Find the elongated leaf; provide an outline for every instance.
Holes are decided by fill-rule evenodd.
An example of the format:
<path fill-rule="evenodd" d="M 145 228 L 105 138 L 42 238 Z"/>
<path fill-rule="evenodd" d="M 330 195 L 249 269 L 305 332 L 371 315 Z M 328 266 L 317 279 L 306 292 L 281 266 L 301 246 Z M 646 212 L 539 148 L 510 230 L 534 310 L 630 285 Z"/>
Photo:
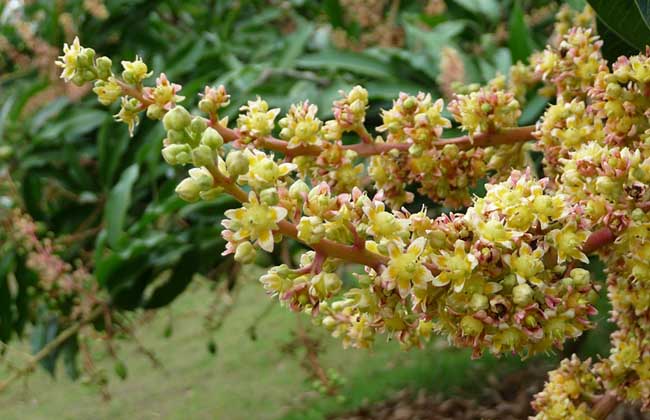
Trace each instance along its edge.
<path fill-rule="evenodd" d="M 601 23 L 611 32 L 606 35 L 600 31 L 605 44 L 618 41 L 612 41 L 612 34 L 614 34 L 630 46 L 639 51 L 644 49 L 646 45 L 650 44 L 650 29 L 644 19 L 643 11 L 645 14 L 645 19 L 647 19 L 648 1 L 614 0 L 588 0 L 589 4 L 593 7 L 597 14 Z"/>
<path fill-rule="evenodd" d="M 83 109 L 74 115 L 63 119 L 60 121 L 49 124 L 39 133 L 38 137 L 45 140 L 53 140 L 63 136 L 74 137 L 88 132 L 98 127 L 104 120 L 106 115 L 105 111 L 89 109 Z"/>
<path fill-rule="evenodd" d="M 499 3 L 495 0 L 454 0 L 455 2 L 471 12 L 482 15 L 489 18 L 493 22 L 498 20 L 500 16 L 500 7 Z"/>
<path fill-rule="evenodd" d="M 297 29 L 287 40 L 287 46 L 278 63 L 278 67 L 283 68 L 289 68 L 294 62 L 296 58 L 300 55 L 313 32 L 314 28 L 312 24 L 305 22 L 301 22 Z"/>
<path fill-rule="evenodd" d="M 112 118 L 106 118 L 98 132 L 97 141 L 99 168 L 99 176 L 101 184 L 107 189 L 111 187 L 117 170 L 129 143 L 129 138 L 123 133 L 117 136 L 118 131 Z"/>
<path fill-rule="evenodd" d="M 642 19 L 643 19 L 646 24 L 646 26 L 650 27 L 650 0 L 635 0 L 635 2 L 641 14 Z"/>
<path fill-rule="evenodd" d="M 13 264 L 14 256 L 12 253 L 6 253 L 0 260 L 0 341 L 4 342 L 8 342 L 11 337 L 13 328 L 12 311 L 12 300 L 9 288 L 9 273 Z"/>
<path fill-rule="evenodd" d="M 524 14 L 519 1 L 518 0 L 513 3 L 513 8 L 510 15 L 509 22 L 509 38 L 508 43 L 512 57 L 512 61 L 516 63 L 518 61 L 527 62 L 528 58 L 534 49 L 534 46 L 529 29 L 524 20 Z"/>
<path fill-rule="evenodd" d="M 109 245 L 116 247 L 124 229 L 124 224 L 127 212 L 131 202 L 131 195 L 133 186 L 139 174 L 139 167 L 135 164 L 129 167 L 123 172 L 119 182 L 114 187 L 110 192 L 104 210 L 104 216 L 106 224 L 107 237 Z"/>
<path fill-rule="evenodd" d="M 356 53 L 340 51 L 325 51 L 320 53 L 305 56 L 296 60 L 296 66 L 303 68 L 321 70 L 319 69 L 328 68 L 334 70 L 344 70 L 363 75 L 384 79 L 391 79 L 395 77 L 389 70 L 387 64 L 377 59 L 368 56 L 362 53 Z"/>
<path fill-rule="evenodd" d="M 185 253 L 177 264 L 173 272 L 166 282 L 161 285 L 154 290 L 148 299 L 144 302 L 143 306 L 148 309 L 152 309 L 162 307 L 173 301 L 178 295 L 184 291 L 191 281 L 200 261 L 198 253 L 194 250 Z"/>

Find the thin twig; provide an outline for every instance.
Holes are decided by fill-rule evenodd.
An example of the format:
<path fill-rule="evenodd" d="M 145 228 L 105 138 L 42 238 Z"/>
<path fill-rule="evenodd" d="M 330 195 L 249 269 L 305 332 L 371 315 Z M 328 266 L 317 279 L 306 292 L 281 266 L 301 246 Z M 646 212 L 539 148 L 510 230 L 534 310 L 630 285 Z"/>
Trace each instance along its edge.
<path fill-rule="evenodd" d="M 68 339 L 78 332 L 83 326 L 93 321 L 104 313 L 104 306 L 99 306 L 86 317 L 72 325 L 65 330 L 41 349 L 38 353 L 31 357 L 27 364 L 24 368 L 15 371 L 7 379 L 0 383 L 0 393 L 4 391 L 9 385 L 24 375 L 34 370 L 37 364 L 53 352 Z"/>

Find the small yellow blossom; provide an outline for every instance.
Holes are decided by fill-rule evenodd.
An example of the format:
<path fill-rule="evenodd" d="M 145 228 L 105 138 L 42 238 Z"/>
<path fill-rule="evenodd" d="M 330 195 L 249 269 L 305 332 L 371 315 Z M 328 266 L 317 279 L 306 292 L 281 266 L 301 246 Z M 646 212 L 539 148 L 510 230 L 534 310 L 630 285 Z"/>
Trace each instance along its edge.
<path fill-rule="evenodd" d="M 287 210 L 279 206 L 271 206 L 260 203 L 255 193 L 252 191 L 249 195 L 249 202 L 243 204 L 242 208 L 226 210 L 225 215 L 230 220 L 224 220 L 222 223 L 226 228 L 234 232 L 232 240 L 239 241 L 248 240 L 255 241 L 264 250 L 268 252 L 272 252 L 274 247 L 274 240 L 273 231 L 278 229 L 278 223 L 287 216 Z"/>
<path fill-rule="evenodd" d="M 433 281 L 433 276 L 429 270 L 423 265 L 420 258 L 426 246 L 426 238 L 420 237 L 412 242 L 404 252 L 395 242 L 388 243 L 388 248 L 390 260 L 386 269 L 382 275 L 382 278 L 391 284 L 396 285 L 399 293 L 402 298 L 407 296 L 411 288 L 411 284 L 416 288 L 426 288 L 426 285 Z"/>
<path fill-rule="evenodd" d="M 451 282 L 455 292 L 459 292 L 463 290 L 465 283 L 478 263 L 477 258 L 472 254 L 468 254 L 465 249 L 465 242 L 459 239 L 455 244 L 453 253 L 449 253 L 445 251 L 440 251 L 442 255 L 433 255 L 433 262 L 442 272 L 434 278 L 432 283 L 436 286 L 441 287 L 445 286 Z"/>

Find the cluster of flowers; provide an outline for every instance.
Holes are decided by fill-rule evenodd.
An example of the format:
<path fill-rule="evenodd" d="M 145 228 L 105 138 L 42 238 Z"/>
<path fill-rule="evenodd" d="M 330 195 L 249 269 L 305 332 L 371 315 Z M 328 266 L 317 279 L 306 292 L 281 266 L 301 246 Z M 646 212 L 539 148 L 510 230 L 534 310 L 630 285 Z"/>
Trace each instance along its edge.
<path fill-rule="evenodd" d="M 66 312 L 71 319 L 79 319 L 88 315 L 98 305 L 98 285 L 84 266 L 80 264 L 76 267 L 66 262 L 57 254 L 61 249 L 52 238 L 41 238 L 39 234 L 39 227 L 30 216 L 18 209 L 7 209 L 0 212 L 0 226 L 3 230 L 0 234 L 0 244 L 12 248 L 20 250 L 21 258 L 24 258 L 26 267 L 35 273 L 39 283 L 33 285 L 44 291 L 49 304 L 66 308 Z M 1 252 L 4 246 L 0 246 Z"/>
<path fill-rule="evenodd" d="M 566 338 L 578 336 L 591 325 L 587 317 L 596 313 L 591 303 L 597 295 L 587 271 L 579 268 L 569 269 L 569 265 L 586 258 L 578 249 L 588 235 L 581 218 L 561 195 L 544 195 L 545 181 L 535 181 L 526 173 L 513 172 L 511 178 L 502 183 L 489 186 L 486 198 L 478 199 L 465 215 L 453 214 L 430 219 L 424 211 L 412 214 L 404 210 L 388 212 L 378 195 L 372 199 L 358 190 L 333 198 L 326 186 L 310 191 L 305 204 L 305 213 L 309 214 L 312 201 L 332 203 L 322 215 L 303 217 L 298 226 L 298 237 L 308 243 L 318 240 L 317 232 L 332 240 L 361 244 L 357 237 L 365 238 L 365 249 L 376 255 L 374 264 L 358 277 L 358 286 L 345 291 L 342 299 L 334 297 L 342 285 L 334 273 L 342 261 L 321 256 L 324 260 L 316 262 L 319 252 L 305 256 L 297 270 L 273 269 L 261 279 L 266 289 L 296 309 L 321 313 L 324 325 L 348 344 L 357 347 L 369 347 L 377 333 L 390 333 L 407 347 L 419 344 L 434 331 L 448 335 L 456 345 L 473 348 L 476 356 L 488 349 L 494 353 L 515 352 L 525 355 L 537 353 L 562 344 Z M 314 276 L 322 268 L 321 275 Z"/>
<path fill-rule="evenodd" d="M 569 359 L 563 360 L 558 368 L 549 373 L 549 382 L 543 391 L 537 394 L 532 404 L 538 413 L 533 419 L 538 420 L 561 420 L 565 419 L 580 420 L 592 420 L 591 409 L 592 404 L 598 395 L 602 393 L 602 385 L 592 371 L 591 360 L 582 361 L 574 355 Z"/>
<path fill-rule="evenodd" d="M 601 42 L 587 29 L 571 29 L 557 49 L 549 48 L 539 57 L 537 68 L 558 85 L 557 103 L 549 107 L 539 124 L 536 134 L 545 153 L 545 172 L 556 177 L 555 189 L 569 198 L 584 210 L 584 215 L 596 229 L 606 228 L 616 239 L 613 245 L 600 252 L 600 257 L 605 261 L 608 275 L 608 295 L 612 305 L 612 318 L 619 329 L 612 334 L 611 356 L 590 368 L 606 390 L 613 391 L 618 398 L 642 403 L 645 408 L 650 407 L 650 340 L 647 318 L 650 302 L 646 284 L 650 279 L 650 220 L 649 215 L 650 151 L 647 145 L 650 129 L 648 118 L 650 96 L 646 87 L 650 76 L 650 53 L 618 58 L 609 70 L 600 53 Z M 572 376 L 572 383 L 580 383 L 577 378 L 585 373 L 562 371 L 562 377 L 551 375 L 549 384 L 539 398 L 540 418 L 559 419 L 580 408 L 580 401 L 573 398 L 561 400 L 562 392 L 557 384 Z M 560 403 L 548 404 L 553 393 Z M 589 393 L 590 389 L 581 387 L 580 393 Z"/>
<path fill-rule="evenodd" d="M 644 291 L 648 250 L 633 255 L 632 250 L 645 249 L 650 225 L 646 213 L 650 164 L 647 81 L 650 59 L 643 55 L 617 61 L 610 72 L 600 52 L 601 43 L 589 27 L 567 30 L 559 44 L 531 58 L 531 66 L 514 65 L 508 84 L 501 76 L 485 87 L 468 87 L 448 105 L 453 117 L 468 134 L 458 138 L 443 138 L 443 130 L 452 124 L 442 116 L 443 103 L 423 93 L 413 96 L 402 94 L 383 115 L 376 139 L 364 128 L 369 95 L 357 86 L 333 104 L 333 120 L 322 122 L 317 117 L 317 108 L 307 102 L 294 105 L 279 123 L 279 138 L 272 137 L 279 112 L 259 98 L 242 107 L 234 130 L 217 114 L 231 99 L 223 87 L 206 89 L 198 109 L 208 116 L 194 115 L 178 104 L 180 87 L 159 76 L 155 87 L 142 87 L 142 82 L 149 74 L 143 61 L 125 62 L 121 80 L 105 69 L 99 78 L 100 58 L 78 59 L 86 50 L 75 41 L 62 58 L 63 77 L 75 81 L 97 80 L 95 91 L 103 103 L 123 101 L 118 117 L 133 130 L 141 112 L 162 121 L 167 133 L 162 156 L 172 165 L 191 165 L 189 176 L 176 187 L 179 195 L 188 201 L 209 200 L 224 192 L 242 201 L 242 207 L 228 211 L 223 236 L 228 242 L 226 251 L 243 263 L 254 262 L 258 248 L 270 252 L 285 236 L 297 239 L 312 249 L 301 256 L 299 267 L 276 266 L 260 279 L 266 289 L 293 310 L 308 312 L 349 346 L 369 347 L 377 334 L 386 333 L 407 347 L 419 345 L 434 333 L 446 334 L 455 345 L 473 348 L 474 354 L 514 352 L 526 356 L 551 349 L 590 328 L 598 288 L 579 264 L 588 262 L 586 255 L 619 236 L 616 245 L 600 254 L 609 264 L 609 292 L 620 331 L 613 335 L 614 350 L 610 358 L 592 368 L 588 362 L 567 361 L 554 373 L 536 405 L 542 419 L 566 415 L 588 418 L 584 404 L 597 389 L 594 381 L 628 399 L 649 402 L 646 326 L 650 295 Z M 471 198 L 470 187 L 517 154 L 534 134 L 546 155 L 545 170 L 549 178 L 534 180 L 530 172 L 498 170 L 483 198 Z M 516 127 L 524 92 L 539 81 L 558 98 L 535 127 Z M 470 206 L 466 213 L 430 218 L 425 209 L 415 213 L 400 207 L 414 198 L 406 187 L 418 183 L 421 193 L 451 207 Z M 364 269 L 353 286 L 345 289 L 339 273 L 342 264 L 360 264 Z M 356 187 L 366 172 L 378 193 L 371 196 Z M 351 133 L 361 138 L 357 144 L 344 144 L 342 138 Z M 278 160 L 272 152 L 281 152 L 285 160 Z M 360 162 L 370 156 L 368 168 Z"/>

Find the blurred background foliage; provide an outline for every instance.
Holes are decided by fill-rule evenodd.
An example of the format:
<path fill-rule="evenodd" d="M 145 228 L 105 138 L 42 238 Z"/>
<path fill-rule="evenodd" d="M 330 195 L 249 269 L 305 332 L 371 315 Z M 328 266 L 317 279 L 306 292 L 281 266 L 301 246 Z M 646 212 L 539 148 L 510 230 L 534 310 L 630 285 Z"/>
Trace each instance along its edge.
<path fill-rule="evenodd" d="M 91 333 L 75 334 L 40 363 L 52 373 L 61 359 L 70 377 L 78 377 L 80 364 L 87 380 L 104 387 L 107 375 L 92 374 L 92 364 L 79 362 L 78 350 L 86 351 L 88 338 L 111 342 L 115 339 L 134 340 L 136 328 L 151 316 L 152 310 L 170 306 L 187 288 L 202 291 L 184 299 L 208 308 L 216 297 L 231 296 L 242 276 L 256 280 L 256 272 L 240 273 L 231 257 L 222 257 L 221 220 L 224 210 L 236 205 L 227 197 L 191 205 L 183 202 L 172 191 L 182 175 L 164 163 L 160 154 L 163 132 L 160 124 L 144 120 L 130 139 L 126 127 L 112 121 L 117 108 L 105 109 L 84 89 L 62 83 L 53 64 L 62 46 L 78 35 L 82 43 L 113 59 L 132 59 L 136 55 L 183 87 L 184 106 L 192 106 L 205 85 L 225 84 L 233 100 L 225 114 L 234 117 L 242 104 L 258 95 L 286 111 L 291 103 L 307 99 L 319 105 L 321 119 L 331 116 L 330 108 L 339 91 L 360 83 L 368 89 L 371 101 L 369 126 L 378 125 L 379 111 L 401 92 L 430 92 L 436 97 L 449 97 L 452 83 L 484 83 L 544 46 L 551 35 L 559 2 L 536 0 L 367 0 L 290 0 L 157 0 L 4 0 L 0 9 L 0 227 L 0 342 L 29 340 L 32 354 L 44 349 L 59 333 L 89 315 L 91 306 L 104 305 L 107 314 L 95 318 Z M 70 275 L 82 285 L 71 294 L 43 285 L 43 267 L 35 263 L 33 254 L 64 265 L 53 276 Z M 547 104 L 547 98 L 536 95 L 528 99 L 521 124 L 534 122 Z M 27 245 L 9 234 L 14 227 L 29 225 L 41 246 Z M 114 360 L 116 377 L 126 376 L 126 367 L 109 343 L 102 354 Z M 252 312 L 264 315 L 265 299 L 248 299 Z M 255 332 L 242 327 L 233 331 L 244 341 Z M 220 343 L 208 339 L 207 353 L 216 353 Z M 574 0 L 563 6 L 581 10 L 585 2 Z M 220 328 L 220 321 L 203 319 L 208 328 Z M 171 323 L 161 322 L 164 336 L 171 335 Z M 600 352 L 597 339 L 587 352 Z M 431 356 L 419 355 L 417 360 L 430 360 Z M 9 351 L 2 351 L 9 367 Z M 260 266 L 271 262 L 260 257 Z"/>

